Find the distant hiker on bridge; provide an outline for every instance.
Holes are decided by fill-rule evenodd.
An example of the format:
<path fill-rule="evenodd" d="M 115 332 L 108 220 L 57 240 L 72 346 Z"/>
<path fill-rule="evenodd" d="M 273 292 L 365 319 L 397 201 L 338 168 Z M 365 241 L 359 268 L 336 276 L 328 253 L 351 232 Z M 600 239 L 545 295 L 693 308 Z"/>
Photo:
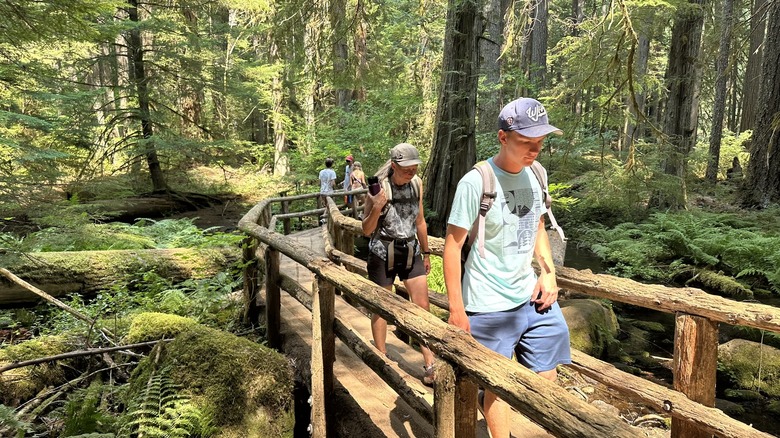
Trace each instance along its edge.
<path fill-rule="evenodd" d="M 342 186 L 345 191 L 349 191 L 351 186 L 351 175 L 353 167 L 354 158 L 351 154 L 346 157 L 345 174 L 344 180 L 341 182 Z M 348 195 L 344 197 L 345 204 L 349 204 L 352 200 L 352 195 Z"/>
<path fill-rule="evenodd" d="M 443 256 L 444 274 L 450 309 L 449 323 L 469 332 L 481 344 L 509 358 L 516 352 L 518 361 L 544 378 L 556 380 L 556 365 L 571 363 L 568 328 L 557 303 L 558 287 L 543 215 L 546 210 L 542 187 L 531 169 L 547 135 L 562 132 L 548 123 L 548 116 L 542 104 L 531 98 L 520 98 L 506 105 L 500 113 L 497 137 L 501 148 L 497 155 L 487 160 L 492 170 L 493 192 L 483 191 L 483 178 L 478 169 L 471 170 L 458 183 L 448 223 Z M 479 401 L 493 438 L 509 438 L 508 405 L 489 390 L 480 394 Z M 461 266 L 461 251 L 472 227 L 482 227 L 476 240 L 471 242 L 465 265 Z M 531 264 L 534 255 L 541 268 L 541 275 L 537 278 Z M 481 215 L 485 218 L 481 225 L 478 219 Z"/>
<path fill-rule="evenodd" d="M 363 171 L 361 162 L 357 161 L 353 163 L 352 170 L 350 174 L 350 179 L 351 183 L 350 190 L 358 190 L 367 188 L 367 182 L 365 174 Z M 356 197 L 355 208 L 357 208 L 364 199 L 364 195 L 357 195 Z"/>
<path fill-rule="evenodd" d="M 320 188 L 320 195 L 318 198 L 318 207 L 326 207 L 327 203 L 325 198 L 329 194 L 333 193 L 336 179 L 336 172 L 332 169 L 334 162 L 333 158 L 328 158 L 324 161 L 326 167 L 319 172 Z"/>
<path fill-rule="evenodd" d="M 379 186 L 374 194 L 369 193 L 366 199 L 362 229 L 365 236 L 371 236 L 367 266 L 369 280 L 391 291 L 396 276 L 402 280 L 413 302 L 424 309 L 429 310 L 427 275 L 430 271 L 430 250 L 428 245 L 427 226 L 423 213 L 422 199 L 423 195 L 421 179 L 416 175 L 418 167 L 421 162 L 417 149 L 412 144 L 402 143 L 395 146 L 390 152 L 391 160 L 378 172 Z M 376 348 L 386 356 L 386 338 L 387 322 L 374 313 L 372 317 L 372 332 Z M 423 383 L 430 385 L 434 383 L 434 355 L 426 346 L 420 345 L 425 361 Z"/>

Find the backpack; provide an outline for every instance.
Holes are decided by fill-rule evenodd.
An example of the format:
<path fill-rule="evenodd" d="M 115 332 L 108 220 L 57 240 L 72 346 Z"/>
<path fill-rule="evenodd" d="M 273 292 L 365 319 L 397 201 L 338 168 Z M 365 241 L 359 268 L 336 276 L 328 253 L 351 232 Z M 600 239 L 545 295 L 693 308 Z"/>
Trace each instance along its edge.
<path fill-rule="evenodd" d="M 487 213 L 492 206 L 496 197 L 495 186 L 495 175 L 491 165 L 486 161 L 480 161 L 473 166 L 479 173 L 482 179 L 482 195 L 480 201 L 480 206 L 479 213 L 472 226 L 461 254 L 461 261 L 464 263 L 470 251 L 471 246 L 477 237 L 479 238 L 478 250 L 480 257 L 485 258 L 484 249 L 484 240 L 485 218 Z M 534 161 L 530 167 L 542 189 L 546 212 L 550 220 L 552 228 L 557 231 L 562 241 L 566 241 L 563 231 L 556 220 L 551 209 L 552 199 L 549 193 L 546 170 L 538 161 Z"/>
<path fill-rule="evenodd" d="M 385 192 L 388 204 L 391 204 L 393 199 L 392 192 L 392 185 L 389 177 L 384 177 L 380 183 Z M 422 182 L 419 176 L 415 175 L 411 181 L 412 186 L 413 196 L 419 200 L 421 184 Z"/>
<path fill-rule="evenodd" d="M 401 267 L 405 266 L 406 269 L 411 269 L 414 257 L 414 251 L 408 245 L 412 240 L 416 241 L 416 236 L 405 242 L 395 240 L 389 243 L 387 247 L 387 267 L 388 271 L 394 271 L 397 267 Z M 393 201 L 392 185 L 388 176 L 381 180 L 380 184 L 385 192 L 387 203 L 383 209 L 380 217 L 377 223 L 377 227 L 372 235 L 372 239 L 376 238 L 389 208 Z M 411 180 L 413 197 L 419 202 L 422 182 L 419 176 L 415 175 Z M 401 245 L 400 249 L 397 245 Z"/>

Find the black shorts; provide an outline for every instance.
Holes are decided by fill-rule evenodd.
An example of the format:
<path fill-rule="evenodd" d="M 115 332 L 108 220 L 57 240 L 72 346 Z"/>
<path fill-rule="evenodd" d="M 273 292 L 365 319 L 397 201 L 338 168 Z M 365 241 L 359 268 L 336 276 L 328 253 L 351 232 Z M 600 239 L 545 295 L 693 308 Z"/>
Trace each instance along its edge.
<path fill-rule="evenodd" d="M 372 252 L 369 252 L 367 267 L 368 276 L 371 281 L 383 287 L 392 285 L 397 275 L 400 280 L 405 280 L 421 276 L 426 274 L 425 267 L 421 255 L 414 256 L 411 269 L 397 269 L 392 272 L 387 270 L 387 262 Z"/>

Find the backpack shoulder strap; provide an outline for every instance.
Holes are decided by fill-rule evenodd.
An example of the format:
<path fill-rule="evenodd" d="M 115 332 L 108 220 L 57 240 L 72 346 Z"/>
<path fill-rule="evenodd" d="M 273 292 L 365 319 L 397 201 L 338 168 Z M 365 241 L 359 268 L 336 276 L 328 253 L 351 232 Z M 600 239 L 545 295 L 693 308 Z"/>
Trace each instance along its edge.
<path fill-rule="evenodd" d="M 540 185 L 542 189 L 543 194 L 543 198 L 546 208 L 549 210 L 551 206 L 551 199 L 549 193 L 547 181 L 547 173 L 545 168 L 539 162 L 535 160 L 530 167 Z"/>
<path fill-rule="evenodd" d="M 482 193 L 480 199 L 479 213 L 470 231 L 468 239 L 468 243 L 473 243 L 478 237 L 478 250 L 480 257 L 485 258 L 484 247 L 485 218 L 493 203 L 496 197 L 494 172 L 490 164 L 486 161 L 480 161 L 472 167 L 477 170 L 481 177 L 482 181 Z"/>
<path fill-rule="evenodd" d="M 422 181 L 421 178 L 417 175 L 415 175 L 412 179 L 411 181 L 413 190 L 414 197 L 418 199 L 418 201 L 420 196 L 421 190 Z"/>
<path fill-rule="evenodd" d="M 562 241 L 566 241 L 564 233 L 562 229 L 558 224 L 551 209 L 552 199 L 549 193 L 547 174 L 546 169 L 539 162 L 535 160 L 530 167 L 541 187 L 547 214 L 550 220 L 551 226 L 560 236 Z"/>

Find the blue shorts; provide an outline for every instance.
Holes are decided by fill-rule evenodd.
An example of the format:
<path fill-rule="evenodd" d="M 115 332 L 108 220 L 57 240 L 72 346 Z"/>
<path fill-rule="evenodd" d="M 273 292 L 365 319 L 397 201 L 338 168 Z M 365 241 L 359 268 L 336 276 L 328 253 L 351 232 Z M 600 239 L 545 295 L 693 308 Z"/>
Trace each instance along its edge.
<path fill-rule="evenodd" d="M 568 327 L 557 301 L 547 312 L 539 313 L 531 302 L 506 311 L 479 313 L 468 313 L 472 336 L 480 343 L 492 350 L 510 359 L 516 351 L 518 362 L 535 372 L 541 372 L 554 369 L 558 364 L 571 364 L 570 344 Z"/>

